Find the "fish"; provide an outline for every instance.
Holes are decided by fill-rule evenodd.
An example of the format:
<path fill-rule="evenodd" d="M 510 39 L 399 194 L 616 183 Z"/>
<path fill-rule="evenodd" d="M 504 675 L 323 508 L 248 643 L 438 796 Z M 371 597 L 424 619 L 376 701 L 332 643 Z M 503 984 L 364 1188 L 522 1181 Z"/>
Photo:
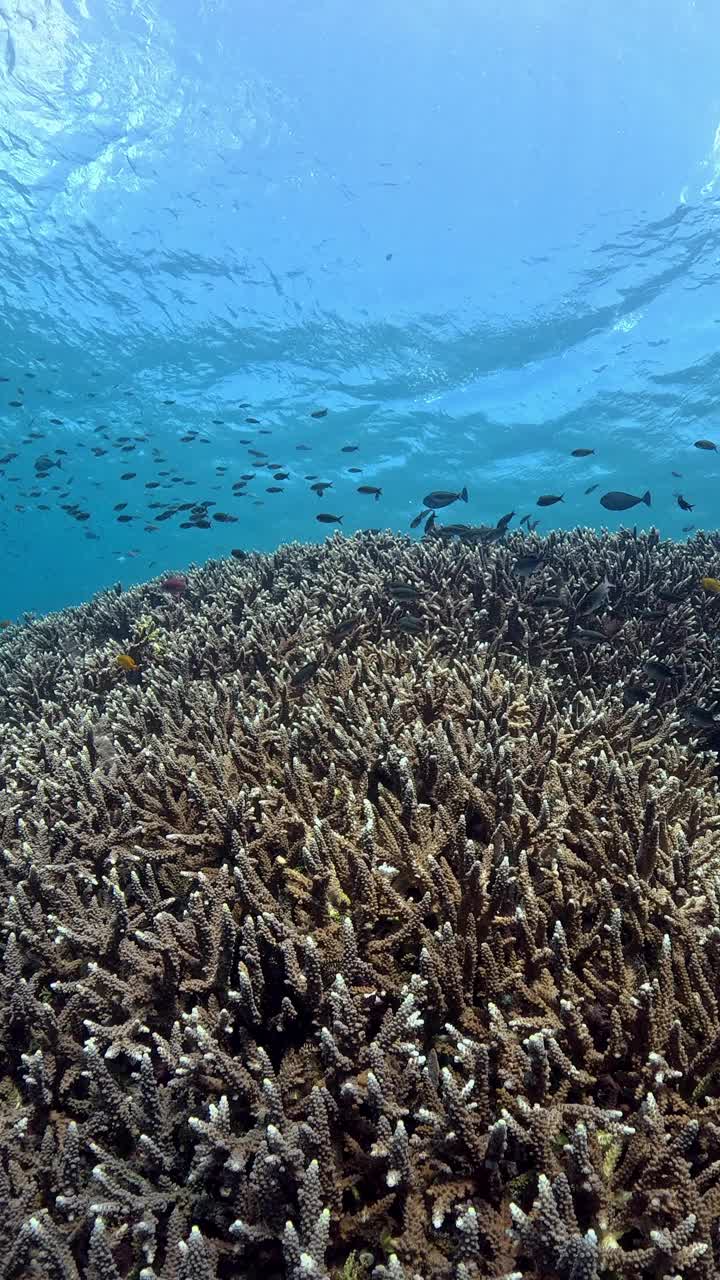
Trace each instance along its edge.
<path fill-rule="evenodd" d="M 425 631 L 425 625 L 422 619 L 410 614 L 406 614 L 401 617 L 397 624 L 397 629 L 406 634 L 418 635 Z"/>
<path fill-rule="evenodd" d="M 595 644 L 602 643 L 609 643 L 609 637 L 602 631 L 581 627 L 577 627 L 571 638 L 572 642 L 580 644 L 583 647 L 590 647 Z"/>
<path fill-rule="evenodd" d="M 710 729 L 720 727 L 720 723 L 716 718 L 712 711 L 697 704 L 690 703 L 683 708 L 683 714 L 690 723 L 697 727 L 705 729 Z"/>
<path fill-rule="evenodd" d="M 431 512 L 424 524 L 424 534 L 428 534 L 432 530 L 434 529 L 436 522 L 436 515 L 435 511 L 431 511 Z"/>
<path fill-rule="evenodd" d="M 564 501 L 564 495 L 541 495 L 537 500 L 536 505 L 542 507 L 548 507 L 560 502 Z"/>
<path fill-rule="evenodd" d="M 273 479 L 280 481 L 289 478 L 289 473 L 282 471 L 278 471 L 273 474 Z"/>
<path fill-rule="evenodd" d="M 443 508 L 458 500 L 468 503 L 468 497 L 467 488 L 464 486 L 460 492 L 440 491 L 433 491 L 423 498 L 423 506 L 433 510 Z"/>
<path fill-rule="evenodd" d="M 667 603 L 676 604 L 684 602 L 688 598 L 692 588 L 683 590 L 659 589 L 657 592 L 658 598 Z"/>
<path fill-rule="evenodd" d="M 496 525 L 496 529 L 501 530 L 505 530 L 516 514 L 514 510 L 502 516 L 501 516 Z"/>
<path fill-rule="evenodd" d="M 606 576 L 602 581 L 584 594 L 577 606 L 576 611 L 578 615 L 582 615 L 595 612 L 607 602 L 610 586 L 611 585 Z"/>
<path fill-rule="evenodd" d="M 335 627 L 331 634 L 331 638 L 334 643 L 338 643 L 352 633 L 359 624 L 360 620 L 359 618 L 344 620 Z"/>
<path fill-rule="evenodd" d="M 671 680 L 676 677 L 677 672 L 667 664 L 661 661 L 652 659 L 647 661 L 643 664 L 643 669 L 645 673 L 650 679 L 658 681 L 667 680 Z"/>
<path fill-rule="evenodd" d="M 135 478 L 137 473 L 133 473 L 129 472 L 130 473 L 123 473 L 119 478 L 124 481 L 130 479 Z"/>
<path fill-rule="evenodd" d="M 671 474 L 674 478 L 682 478 L 682 473 L 679 473 L 675 471 L 672 471 Z"/>
<path fill-rule="evenodd" d="M 599 483 L 595 483 L 587 488 L 584 492 L 585 496 L 587 496 L 593 492 L 599 487 Z"/>
<path fill-rule="evenodd" d="M 631 706 L 646 702 L 650 696 L 650 691 L 643 685 L 637 683 L 633 683 L 626 686 L 623 692 L 623 701 L 626 706 Z"/>
<path fill-rule="evenodd" d="M 529 525 L 530 518 L 530 514 L 525 514 L 518 523 L 520 528 L 527 524 Z"/>
<path fill-rule="evenodd" d="M 713 451 L 717 451 L 717 446 L 714 442 L 704 439 L 694 442 L 694 447 L 702 450 Z"/>
<path fill-rule="evenodd" d="M 720 579 L 713 577 L 703 577 L 700 584 L 705 591 L 712 594 L 720 594 Z"/>
<path fill-rule="evenodd" d="M 530 576 L 542 567 L 545 562 L 543 555 L 531 554 L 524 556 L 518 557 L 513 566 L 513 572 L 517 577 L 526 578 Z"/>
<path fill-rule="evenodd" d="M 683 526 L 681 531 L 684 533 L 689 533 L 695 530 L 696 526 L 692 523 L 691 525 Z"/>
<path fill-rule="evenodd" d="M 341 452 L 346 453 L 352 453 L 358 451 L 359 447 L 358 445 L 347 445 L 342 447 Z"/>
<path fill-rule="evenodd" d="M 242 549 L 237 548 L 233 548 L 230 553 L 233 558 L 239 560 L 243 560 L 247 558 L 247 552 Z"/>
<path fill-rule="evenodd" d="M 430 513 L 426 510 L 422 510 L 416 517 L 414 517 L 410 523 L 410 528 L 413 529 L 417 528 L 427 516 Z"/>
<path fill-rule="evenodd" d="M 184 575 L 178 574 L 171 574 L 160 582 L 161 589 L 174 596 L 178 596 L 182 594 L 186 591 L 188 584 L 188 580 Z"/>
<path fill-rule="evenodd" d="M 284 492 L 283 486 L 268 486 L 265 491 L 272 494 L 280 493 Z"/>
<path fill-rule="evenodd" d="M 692 511 L 694 508 L 694 506 L 685 500 L 680 494 L 676 495 L 677 503 L 680 508 L 685 511 Z"/>
<path fill-rule="evenodd" d="M 316 520 L 323 523 L 342 523 L 343 517 L 328 513 L 320 513 L 316 516 Z"/>
<path fill-rule="evenodd" d="M 322 408 L 311 412 L 310 416 L 315 419 L 321 419 L 327 416 L 329 410 L 326 408 Z"/>
<path fill-rule="evenodd" d="M 310 485 L 311 491 L 316 493 L 321 497 L 326 489 L 332 486 L 332 482 L 317 482 Z"/>
<path fill-rule="evenodd" d="M 362 485 L 357 488 L 357 492 L 361 494 L 374 495 L 376 502 L 382 494 L 382 489 L 378 487 L 366 485 Z"/>
<path fill-rule="evenodd" d="M 571 451 L 571 456 L 578 458 L 583 458 L 594 454 L 596 450 L 587 448 L 578 448 Z"/>
<path fill-rule="evenodd" d="M 386 589 L 388 595 L 393 599 L 400 602 L 415 600 L 419 598 L 422 594 L 421 588 L 412 584 L 400 582 L 391 582 Z"/>
<path fill-rule="evenodd" d="M 319 660 L 310 660 L 292 674 L 290 682 L 294 687 L 302 686 L 308 682 L 318 671 L 321 664 Z"/>
<path fill-rule="evenodd" d="M 600 504 L 606 509 L 612 511 L 625 511 L 641 503 L 645 503 L 649 507 L 651 504 L 651 496 L 648 490 L 640 497 L 636 496 L 620 491 L 611 491 L 601 497 Z"/>
<path fill-rule="evenodd" d="M 113 509 L 115 511 L 120 511 L 126 508 L 128 504 L 124 502 L 122 502 L 115 505 Z"/>
<path fill-rule="evenodd" d="M 129 654 L 121 653 L 116 656 L 116 662 L 119 667 L 126 672 L 130 672 L 138 670 L 138 663 Z"/>

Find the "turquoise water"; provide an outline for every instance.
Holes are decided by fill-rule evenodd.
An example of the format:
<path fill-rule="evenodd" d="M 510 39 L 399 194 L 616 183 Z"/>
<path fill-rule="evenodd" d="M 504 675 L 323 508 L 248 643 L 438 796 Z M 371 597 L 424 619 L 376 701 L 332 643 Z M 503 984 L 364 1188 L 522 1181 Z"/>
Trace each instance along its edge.
<path fill-rule="evenodd" d="M 78 3 L 30 0 L 3 9 L 0 25 L 0 289 L 0 455 L 18 454 L 0 468 L 1 618 L 61 608 L 119 580 L 125 585 L 241 548 L 271 549 L 283 540 L 319 540 L 333 531 L 314 519 L 320 510 L 342 515 L 344 532 L 375 525 L 406 531 L 428 489 L 468 487 L 470 502 L 450 508 L 446 518 L 490 523 L 511 510 L 541 518 L 540 528 L 655 524 L 668 538 L 717 526 L 718 456 L 692 447 L 700 436 L 720 441 L 718 326 L 720 15 L 710 3 L 472 4 L 288 3 Z M 147 531 L 158 511 L 192 499 L 238 518 L 182 531 L 178 513 Z M 611 516 L 597 502 L 603 491 L 649 489 L 653 506 Z M 281 483 L 259 470 L 241 499 L 231 485 L 254 468 L 251 447 L 290 474 Z M 34 464 L 43 453 L 62 464 L 37 477 Z M 538 511 L 538 495 L 565 494 L 564 503 Z M 334 484 L 320 502 L 307 474 Z M 362 483 L 383 488 L 379 502 L 355 492 Z M 569 457 L 578 446 L 596 450 L 587 460 Z M 680 511 L 676 491 L 695 507 Z"/>

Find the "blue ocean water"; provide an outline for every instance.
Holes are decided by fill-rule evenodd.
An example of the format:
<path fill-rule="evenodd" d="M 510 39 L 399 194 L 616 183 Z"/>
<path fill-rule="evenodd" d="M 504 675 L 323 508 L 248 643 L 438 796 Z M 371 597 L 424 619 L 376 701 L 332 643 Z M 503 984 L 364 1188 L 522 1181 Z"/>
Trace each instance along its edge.
<path fill-rule="evenodd" d="M 344 532 L 375 525 L 406 531 L 427 489 L 468 487 L 470 500 L 447 518 L 490 523 L 511 509 L 541 517 L 540 527 L 655 525 L 669 538 L 717 526 L 718 456 L 692 447 L 700 436 L 719 441 L 720 12 L 711 0 L 569 0 L 472 3 L 324 0 L 12 0 L 0 12 L 0 457 L 18 455 L 0 466 L 1 618 L 62 608 L 118 580 L 125 585 L 241 548 L 269 549 L 286 540 L 316 541 L 333 531 L 315 520 L 319 509 L 342 515 Z M 182 513 L 153 526 L 156 512 L 189 500 L 213 503 L 238 521 L 181 530 Z M 652 491 L 652 506 L 611 517 L 597 503 L 604 490 Z M 247 449 L 256 447 L 289 476 L 274 482 Z M 535 499 L 545 492 L 564 494 L 564 503 L 538 511 Z M 319 503 L 307 474 L 334 484 Z M 234 497 L 231 484 L 252 471 L 247 497 Z M 360 483 L 383 488 L 379 502 L 355 492 Z M 587 460 L 569 456 L 579 446 L 596 450 Z M 35 470 L 41 454 L 62 465 Z M 695 509 L 680 511 L 678 491 Z"/>

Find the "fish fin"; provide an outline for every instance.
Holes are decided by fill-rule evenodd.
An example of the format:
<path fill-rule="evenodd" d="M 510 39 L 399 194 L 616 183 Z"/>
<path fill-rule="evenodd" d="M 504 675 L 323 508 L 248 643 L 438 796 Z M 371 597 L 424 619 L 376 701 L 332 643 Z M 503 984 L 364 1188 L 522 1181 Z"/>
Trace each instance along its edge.
<path fill-rule="evenodd" d="M 642 500 L 649 508 L 651 505 L 651 495 L 649 490 L 644 493 Z"/>
<path fill-rule="evenodd" d="M 460 496 L 463 501 L 467 503 L 468 501 L 468 495 L 467 488 L 463 486 Z"/>

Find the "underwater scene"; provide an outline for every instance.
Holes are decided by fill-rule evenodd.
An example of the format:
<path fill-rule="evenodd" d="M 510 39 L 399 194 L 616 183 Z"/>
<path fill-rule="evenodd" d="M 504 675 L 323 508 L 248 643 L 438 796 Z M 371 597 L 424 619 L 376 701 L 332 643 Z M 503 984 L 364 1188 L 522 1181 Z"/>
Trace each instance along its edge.
<path fill-rule="evenodd" d="M 0 1280 L 718 1280 L 720 1261 L 720 10 L 704 0 L 407 4 L 402 0 L 9 0 L 0 22 Z"/>

